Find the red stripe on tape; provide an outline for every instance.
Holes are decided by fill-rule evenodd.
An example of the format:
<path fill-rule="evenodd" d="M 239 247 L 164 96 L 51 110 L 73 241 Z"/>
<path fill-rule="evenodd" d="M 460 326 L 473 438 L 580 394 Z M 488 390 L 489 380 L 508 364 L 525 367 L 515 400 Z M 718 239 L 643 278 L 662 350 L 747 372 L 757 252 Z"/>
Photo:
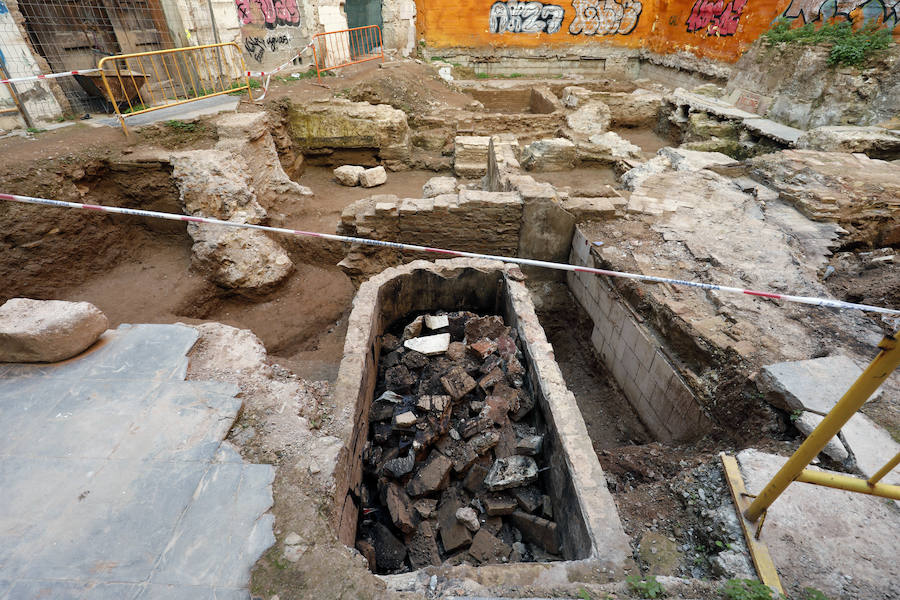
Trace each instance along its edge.
<path fill-rule="evenodd" d="M 104 211 L 104 207 L 95 205 L 84 204 L 83 203 L 82 208 L 91 210 Z"/>
<path fill-rule="evenodd" d="M 749 290 L 743 290 L 744 294 L 762 297 L 777 299 L 781 299 L 783 297 L 779 294 L 753 291 Z"/>
<path fill-rule="evenodd" d="M 196 222 L 202 222 L 205 220 L 204 219 L 196 217 L 187 216 L 183 216 L 182 215 L 181 220 L 185 221 Z"/>

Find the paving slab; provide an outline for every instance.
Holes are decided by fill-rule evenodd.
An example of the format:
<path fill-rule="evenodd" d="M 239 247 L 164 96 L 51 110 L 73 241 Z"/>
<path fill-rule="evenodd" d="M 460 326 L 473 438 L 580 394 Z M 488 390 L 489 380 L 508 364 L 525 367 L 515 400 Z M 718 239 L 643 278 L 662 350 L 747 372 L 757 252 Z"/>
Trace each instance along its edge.
<path fill-rule="evenodd" d="M 862 373 L 862 369 L 850 358 L 840 355 L 798 361 L 777 363 L 763 367 L 760 384 L 770 393 L 770 401 L 786 411 L 805 410 L 823 414 L 827 414 Z M 870 401 L 879 397 L 881 393 L 880 388 L 871 396 Z"/>
<path fill-rule="evenodd" d="M 793 483 L 769 508 L 761 538 L 768 546 L 776 567 L 790 597 L 799 597 L 801 589 L 808 586 L 820 589 L 828 598 L 900 598 L 900 564 L 897 560 L 896 542 L 900 535 L 900 515 L 893 503 L 885 499 L 802 483 Z M 749 493 L 757 495 L 788 458 L 749 449 L 738 454 L 737 458 Z"/>
<path fill-rule="evenodd" d="M 92 599 L 180 598 L 247 599 L 250 569 L 264 550 L 274 543 L 271 485 L 275 473 L 271 466 L 246 464 L 231 445 L 222 441 L 241 408 L 237 385 L 214 382 L 184 381 L 188 360 L 186 355 L 199 336 L 194 328 L 177 325 L 125 325 L 102 336 L 100 342 L 78 358 L 51 365 L 0 365 L 0 479 L 4 508 L 0 513 L 0 599 L 42 597 Z"/>
<path fill-rule="evenodd" d="M 799 138 L 806 133 L 805 131 L 767 119 L 758 118 L 745 118 L 742 123 L 746 129 L 763 136 L 793 147 Z"/>

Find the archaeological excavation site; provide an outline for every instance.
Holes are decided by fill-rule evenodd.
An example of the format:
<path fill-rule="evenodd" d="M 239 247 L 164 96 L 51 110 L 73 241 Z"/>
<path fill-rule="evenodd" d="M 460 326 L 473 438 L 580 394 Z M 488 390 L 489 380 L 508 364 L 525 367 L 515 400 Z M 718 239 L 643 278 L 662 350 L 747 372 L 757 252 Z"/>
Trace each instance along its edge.
<path fill-rule="evenodd" d="M 129 0 L 124 2 L 0 0 L 0 507 L 0 600 L 63 599 L 377 600 L 456 599 L 900 600 L 900 4 L 895 0 L 678 0 L 566 0 L 559 3 L 471 0 L 449 5 L 426 0 Z"/>

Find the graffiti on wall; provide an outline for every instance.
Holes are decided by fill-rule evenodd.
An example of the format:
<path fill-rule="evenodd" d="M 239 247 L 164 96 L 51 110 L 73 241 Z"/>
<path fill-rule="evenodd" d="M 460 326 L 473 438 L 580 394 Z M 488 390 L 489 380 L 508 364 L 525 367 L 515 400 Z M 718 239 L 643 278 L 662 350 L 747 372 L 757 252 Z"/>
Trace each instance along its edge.
<path fill-rule="evenodd" d="M 271 35 L 264 38 L 252 36 L 245 38 L 244 45 L 246 50 L 257 62 L 261 62 L 267 49 L 271 52 L 276 52 L 279 48 L 290 45 L 291 41 L 291 37 L 286 34 L 280 34 L 278 35 Z"/>
<path fill-rule="evenodd" d="M 687 32 L 693 32 L 705 29 L 708 36 L 733 36 L 737 30 L 740 17 L 748 0 L 733 0 L 726 3 L 722 0 L 696 0 L 690 15 L 687 20 Z"/>
<path fill-rule="evenodd" d="M 496 1 L 490 8 L 490 33 L 539 33 L 544 32 L 550 34 L 556 33 L 560 30 L 566 11 L 560 6 L 533 1 L 529 2 L 520 2 L 516 0 Z"/>
<path fill-rule="evenodd" d="M 828 19 L 841 16 L 851 19 L 851 12 L 862 8 L 863 18 L 867 20 L 880 20 L 889 26 L 896 27 L 900 18 L 900 0 L 793 0 L 781 17 L 789 19 L 800 19 L 805 23 Z"/>
<path fill-rule="evenodd" d="M 253 23 L 253 15 L 251 9 L 253 5 L 257 5 L 262 13 L 264 23 L 267 28 L 273 29 L 277 26 L 299 26 L 300 20 L 300 14 L 295 0 L 235 0 L 241 23 L 246 25 Z"/>
<path fill-rule="evenodd" d="M 615 34 L 626 35 L 632 32 L 637 25 L 642 9 L 642 3 L 637 0 L 572 0 L 572 5 L 575 10 L 575 17 L 569 27 L 569 33 L 573 35 L 583 34 L 587 36 L 600 35 L 611 35 Z"/>
<path fill-rule="evenodd" d="M 4 1 L 0 0 L 0 15 L 6 14 L 9 12 L 7 7 Z"/>

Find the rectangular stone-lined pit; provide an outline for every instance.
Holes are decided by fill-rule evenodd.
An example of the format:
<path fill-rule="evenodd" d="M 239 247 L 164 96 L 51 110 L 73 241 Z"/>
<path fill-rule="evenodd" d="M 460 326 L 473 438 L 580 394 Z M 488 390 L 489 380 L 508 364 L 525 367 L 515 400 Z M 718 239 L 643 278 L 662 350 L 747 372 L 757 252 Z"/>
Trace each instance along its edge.
<path fill-rule="evenodd" d="M 507 324 L 516 330 L 522 342 L 530 384 L 546 425 L 545 443 L 550 469 L 546 472 L 554 513 L 558 516 L 561 555 L 567 560 L 592 559 L 611 569 L 619 569 L 630 560 L 630 547 L 574 397 L 567 388 L 535 314 L 528 290 L 520 280 L 524 278 L 517 268 L 490 261 L 457 259 L 434 262 L 416 261 L 400 267 L 388 269 L 364 283 L 358 292 L 350 318 L 344 352 L 334 396 L 337 411 L 346 417 L 341 435 L 344 444 L 335 473 L 334 517 L 340 540 L 349 546 L 354 544 L 357 526 L 359 487 L 362 481 L 362 455 L 369 429 L 368 417 L 377 376 L 381 336 L 394 321 L 411 313 L 440 310 L 461 310 L 502 315 Z"/>
<path fill-rule="evenodd" d="M 694 395 L 653 337 L 635 317 L 630 307 L 615 294 L 605 279 L 589 273 L 569 272 L 567 281 L 572 294 L 590 316 L 594 326 L 591 338 L 594 347 L 644 424 L 658 440 L 665 441 L 693 439 L 708 431 L 709 423 Z M 596 267 L 589 241 L 577 227 L 572 241 L 571 265 Z"/>

